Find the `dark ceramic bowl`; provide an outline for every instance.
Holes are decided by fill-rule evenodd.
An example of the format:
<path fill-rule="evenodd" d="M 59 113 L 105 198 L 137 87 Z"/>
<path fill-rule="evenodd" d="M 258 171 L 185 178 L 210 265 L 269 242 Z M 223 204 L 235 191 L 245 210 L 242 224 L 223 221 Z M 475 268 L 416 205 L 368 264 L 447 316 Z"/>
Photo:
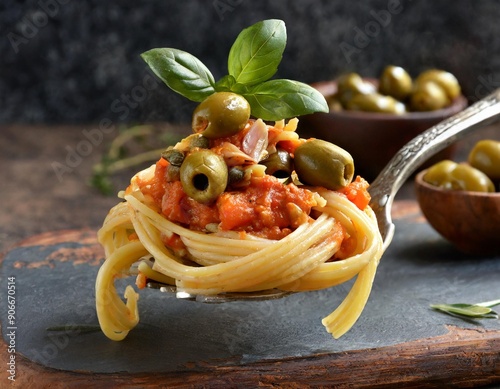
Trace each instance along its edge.
<path fill-rule="evenodd" d="M 370 181 L 374 179 L 397 151 L 409 141 L 422 132 L 445 119 L 463 110 L 467 105 L 467 100 L 462 95 L 454 100 L 450 106 L 440 110 L 425 112 L 411 112 L 401 115 L 351 111 L 338 111 L 327 113 L 317 113 L 301 117 L 299 123 L 299 130 L 302 137 L 315 137 L 334 143 L 348 151 L 354 158 L 356 173 Z M 336 82 L 330 81 L 311 84 L 324 95 L 327 100 L 337 92 Z M 422 168 L 443 159 L 452 159 L 453 147 L 449 147 L 436 155 L 425 163 Z"/>
<path fill-rule="evenodd" d="M 463 252 L 476 255 L 495 254 L 500 254 L 500 192 L 492 193 L 446 190 L 429 184 L 422 180 L 425 170 L 415 176 L 415 186 L 417 198 L 422 212 L 429 223 L 437 232 Z"/>

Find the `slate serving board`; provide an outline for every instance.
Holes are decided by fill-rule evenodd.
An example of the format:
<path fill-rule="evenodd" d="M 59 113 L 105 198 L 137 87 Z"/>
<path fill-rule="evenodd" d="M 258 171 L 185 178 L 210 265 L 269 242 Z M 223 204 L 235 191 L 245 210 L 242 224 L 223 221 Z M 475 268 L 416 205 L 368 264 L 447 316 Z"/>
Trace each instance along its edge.
<path fill-rule="evenodd" d="M 500 320 L 466 321 L 431 310 L 428 304 L 446 302 L 478 302 L 500 298 L 500 257 L 474 257 L 461 254 L 434 232 L 419 216 L 396 219 L 396 236 L 381 262 L 370 299 L 360 319 L 344 337 L 334 340 L 321 325 L 321 319 L 335 309 L 349 289 L 350 283 L 323 291 L 295 294 L 279 300 L 256 302 L 234 302 L 223 304 L 206 304 L 176 299 L 172 296 L 150 289 L 140 291 L 140 323 L 123 342 L 110 341 L 99 331 L 85 332 L 68 328 L 60 332 L 46 331 L 49 327 L 69 325 L 97 325 L 94 303 L 94 280 L 104 256 L 92 230 L 59 231 L 36 236 L 23 242 L 4 256 L 1 278 L 16 277 L 16 351 L 29 360 L 44 367 L 68 372 L 143 375 L 203 372 L 214 368 L 234 371 L 268 363 L 321 360 L 356 356 L 356 361 L 369 363 L 373 378 L 388 365 L 372 363 L 372 359 L 382 358 L 384 351 L 397 349 L 399 353 L 408 353 L 432 360 L 433 350 L 431 346 L 438 338 L 451 348 L 457 348 L 450 356 L 461 354 L 459 339 L 480 333 L 476 354 L 480 359 L 482 346 L 486 350 L 482 360 L 474 365 L 475 373 L 486 374 L 484 383 L 500 380 Z M 7 302 L 2 298 L 0 308 L 4 341 L 8 344 Z M 392 361 L 390 367 L 394 372 L 403 373 L 409 361 L 402 358 L 399 364 Z M 443 363 L 426 366 L 427 378 L 437 374 Z M 119 281 L 120 288 L 134 280 Z M 468 349 L 475 345 L 466 342 Z"/>

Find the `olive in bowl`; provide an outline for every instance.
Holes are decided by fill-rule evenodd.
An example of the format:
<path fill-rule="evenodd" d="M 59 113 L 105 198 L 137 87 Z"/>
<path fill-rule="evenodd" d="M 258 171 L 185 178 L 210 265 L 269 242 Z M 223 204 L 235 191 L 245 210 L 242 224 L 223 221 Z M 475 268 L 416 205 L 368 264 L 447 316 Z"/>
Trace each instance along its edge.
<path fill-rule="evenodd" d="M 416 196 L 421 210 L 428 222 L 437 232 L 463 252 L 474 255 L 481 255 L 500 254 L 500 193 L 495 191 L 495 186 L 491 179 L 483 172 L 465 163 L 458 163 L 444 160 L 418 173 L 415 179 Z"/>
<path fill-rule="evenodd" d="M 388 102 L 386 97 L 383 102 L 386 110 L 393 109 L 394 112 L 378 112 L 362 110 L 351 110 L 343 109 L 339 101 L 332 103 L 329 113 L 318 113 L 302 116 L 299 122 L 299 131 L 303 137 L 313 137 L 326 140 L 348 150 L 356 162 L 356 173 L 370 181 L 374 179 L 390 160 L 404 145 L 422 132 L 464 109 L 467 105 L 467 99 L 462 95 L 457 95 L 447 107 L 431 111 L 425 111 L 415 112 L 402 109 L 399 101 L 394 98 L 393 103 Z M 312 84 L 330 102 L 337 97 L 338 88 L 337 81 L 325 81 Z M 453 157 L 454 145 L 442 151 L 425 163 L 422 168 L 444 159 Z M 363 90 L 378 89 L 379 80 L 364 77 L 363 82 L 371 84 L 373 88 L 363 86 Z M 368 101 L 358 102 L 362 100 L 369 100 L 369 97 L 358 96 L 354 101 L 367 107 L 374 106 L 373 102 Z"/>

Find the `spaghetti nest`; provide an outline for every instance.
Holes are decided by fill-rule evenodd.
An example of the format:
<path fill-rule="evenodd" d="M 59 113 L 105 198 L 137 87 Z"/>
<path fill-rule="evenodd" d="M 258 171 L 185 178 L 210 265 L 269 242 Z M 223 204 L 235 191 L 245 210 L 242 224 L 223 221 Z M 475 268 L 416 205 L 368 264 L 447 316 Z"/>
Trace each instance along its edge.
<path fill-rule="evenodd" d="M 106 260 L 99 271 L 96 283 L 96 307 L 101 328 L 107 337 L 114 340 L 123 340 L 139 320 L 137 304 L 138 295 L 130 285 L 125 290 L 126 303 L 119 297 L 113 280 L 127 273 L 132 265 L 146 256 L 151 256 L 155 259 L 151 268 L 145 260 L 138 267 L 149 279 L 177 286 L 181 290 L 195 294 L 215 294 L 227 292 L 244 292 L 264 290 L 274 288 L 296 292 L 324 289 L 343 283 L 356 276 L 356 280 L 347 296 L 334 312 L 323 319 L 322 323 L 335 338 L 340 337 L 352 327 L 360 315 L 368 299 L 381 254 L 382 243 L 374 214 L 368 206 L 362 211 L 342 194 L 319 188 L 316 192 L 326 200 L 323 205 L 314 207 L 320 216 L 303 224 L 281 240 L 272 240 L 239 233 L 209 233 L 190 230 L 170 221 L 148 204 L 140 191 L 132 191 L 124 197 L 125 201 L 114 207 L 107 216 L 98 236 L 105 249 Z M 163 236 L 178 234 L 195 264 L 185 264 L 165 246 Z M 339 237 L 341 229 L 354 238 L 355 246 L 347 258 L 333 261 L 329 261 L 340 249 L 342 243 Z"/>
<path fill-rule="evenodd" d="M 298 147 L 315 145 L 299 138 L 295 131 L 297 121 L 279 122 L 273 126 L 250 120 L 245 129 L 230 137 L 211 141 L 207 149 L 217 155 L 216 161 L 226 169 L 235 167 L 243 172 L 237 184 L 227 179 L 227 187 L 210 202 L 200 202 L 187 194 L 176 173 L 175 160 L 160 159 L 156 164 L 136 174 L 125 192 L 121 194 L 123 201 L 110 210 L 97 237 L 104 248 L 106 259 L 99 271 L 96 281 L 96 305 L 99 322 L 105 335 L 114 340 L 123 340 L 139 320 L 137 301 L 139 296 L 132 286 L 126 286 L 123 301 L 114 284 L 115 279 L 137 273 L 136 285 L 140 288 L 145 287 L 148 280 L 175 286 L 180 291 L 195 295 L 213 295 L 236 292 L 244 293 L 277 289 L 288 292 L 298 292 L 318 290 L 341 284 L 357 277 L 343 302 L 321 322 L 336 339 L 346 333 L 358 319 L 368 299 L 382 250 L 382 241 L 375 216 L 368 204 L 367 183 L 359 177 L 340 189 L 327 189 L 319 184 L 303 185 L 304 177 L 296 176 L 283 180 L 267 174 L 261 161 L 279 149 L 297 157 Z M 181 141 L 169 151 L 169 156 L 176 154 L 185 160 L 199 151 L 199 147 L 190 146 L 192 139 Z M 195 135 L 195 143 L 199 144 L 199 135 Z"/>

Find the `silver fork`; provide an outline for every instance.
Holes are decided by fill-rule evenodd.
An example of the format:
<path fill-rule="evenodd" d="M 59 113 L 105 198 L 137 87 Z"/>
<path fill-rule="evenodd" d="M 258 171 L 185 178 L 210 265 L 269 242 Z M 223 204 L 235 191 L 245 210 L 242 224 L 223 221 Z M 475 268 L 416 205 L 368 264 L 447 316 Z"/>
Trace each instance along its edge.
<path fill-rule="evenodd" d="M 399 150 L 371 184 L 369 190 L 371 197 L 370 205 L 374 211 L 377 218 L 379 228 L 383 241 L 384 252 L 390 244 L 394 235 L 395 228 L 391 215 L 391 209 L 395 196 L 401 187 L 423 162 L 443 149 L 475 130 L 497 120 L 500 115 L 500 88 L 488 96 L 455 115 L 443 121 L 417 136 Z M 176 290 L 176 286 L 167 286 L 152 282 L 147 287 L 160 289 L 160 291 L 175 294 L 177 298 L 193 300 L 208 303 L 219 303 L 242 300 L 265 300 L 281 298 L 291 293 L 276 289 L 249 293 L 241 293 L 235 292 L 216 295 L 195 295 Z"/>

